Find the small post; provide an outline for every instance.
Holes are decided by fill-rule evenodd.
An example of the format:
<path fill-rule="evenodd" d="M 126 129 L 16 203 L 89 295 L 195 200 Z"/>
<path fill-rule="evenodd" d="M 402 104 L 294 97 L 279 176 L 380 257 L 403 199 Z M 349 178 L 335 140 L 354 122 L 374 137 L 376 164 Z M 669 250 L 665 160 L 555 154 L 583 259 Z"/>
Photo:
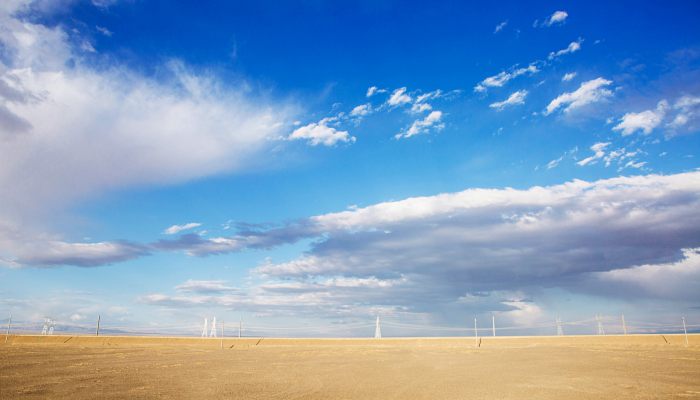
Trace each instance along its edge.
<path fill-rule="evenodd" d="M 495 318 L 495 314 L 492 314 L 492 332 L 494 338 L 496 335 Z"/>
<path fill-rule="evenodd" d="M 475 347 L 478 347 L 478 334 L 477 323 L 477 319 L 475 316 L 474 321 L 474 331 L 475 343 Z"/>
<path fill-rule="evenodd" d="M 7 343 L 8 338 L 9 334 L 11 328 L 12 314 L 9 315 L 8 323 L 6 331 L 5 343 Z"/>
<path fill-rule="evenodd" d="M 96 326 L 96 336 L 99 336 L 100 324 L 101 317 L 102 316 L 98 315 L 98 318 Z"/>
<path fill-rule="evenodd" d="M 625 320 L 624 314 L 622 314 L 621 317 L 623 332 L 624 335 L 627 335 L 627 328 Z"/>
<path fill-rule="evenodd" d="M 685 317 L 682 317 L 683 329 L 684 329 L 685 341 L 685 345 L 687 348 L 688 344 L 688 339 L 686 325 Z"/>

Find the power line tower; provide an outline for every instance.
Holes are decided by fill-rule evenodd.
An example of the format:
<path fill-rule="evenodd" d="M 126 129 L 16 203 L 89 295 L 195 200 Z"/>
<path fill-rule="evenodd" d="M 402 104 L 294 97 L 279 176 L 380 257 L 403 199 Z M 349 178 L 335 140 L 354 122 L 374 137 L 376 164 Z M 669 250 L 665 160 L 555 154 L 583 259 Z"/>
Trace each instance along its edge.
<path fill-rule="evenodd" d="M 623 331 L 624 336 L 625 335 L 627 335 L 627 327 L 625 319 L 624 314 L 621 314 L 621 319 Z"/>
<path fill-rule="evenodd" d="M 562 336 L 564 335 L 563 330 L 561 318 L 558 316 L 557 315 L 556 322 L 557 330 L 557 334 L 558 336 Z"/>
<path fill-rule="evenodd" d="M 597 322 L 597 334 L 600 335 L 605 335 L 605 332 L 603 327 L 602 320 L 600 315 L 596 314 L 595 318 Z"/>
<path fill-rule="evenodd" d="M 55 321 L 49 318 L 45 318 L 44 323 L 42 329 L 41 335 L 53 335 L 55 325 Z"/>
<path fill-rule="evenodd" d="M 380 320 L 378 315 L 376 318 L 375 331 L 374 338 L 377 339 L 381 339 L 382 337 L 381 329 L 380 324 Z"/>
<path fill-rule="evenodd" d="M 204 324 L 202 332 L 201 337 L 207 337 L 208 327 L 208 318 L 205 317 L 204 322 Z"/>
<path fill-rule="evenodd" d="M 216 317 L 214 316 L 212 320 L 211 329 L 209 336 L 210 337 L 217 337 L 216 326 Z"/>

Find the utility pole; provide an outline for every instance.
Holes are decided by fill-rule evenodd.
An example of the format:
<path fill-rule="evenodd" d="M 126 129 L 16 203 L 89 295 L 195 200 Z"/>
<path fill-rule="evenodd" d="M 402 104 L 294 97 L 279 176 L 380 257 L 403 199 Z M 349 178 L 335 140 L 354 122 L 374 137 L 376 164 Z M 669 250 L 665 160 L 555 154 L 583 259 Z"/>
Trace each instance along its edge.
<path fill-rule="evenodd" d="M 239 325 L 238 336 L 239 340 L 242 336 L 242 316 L 239 320 Z"/>
<path fill-rule="evenodd" d="M 100 324 L 101 317 L 102 316 L 98 315 L 98 318 L 96 326 L 96 336 L 99 336 Z"/>
<path fill-rule="evenodd" d="M 475 343 L 475 347 L 478 347 L 478 334 L 477 323 L 477 319 L 475 316 L 474 321 L 474 331 Z"/>
<path fill-rule="evenodd" d="M 492 333 L 495 338 L 496 335 L 495 318 L 495 314 L 492 314 Z"/>
<path fill-rule="evenodd" d="M 685 317 L 682 317 L 683 329 L 684 329 L 685 341 L 685 345 L 687 348 L 688 344 L 688 339 L 686 325 Z"/>
<path fill-rule="evenodd" d="M 224 322 L 222 319 L 221 326 L 221 349 L 223 349 L 224 330 Z"/>

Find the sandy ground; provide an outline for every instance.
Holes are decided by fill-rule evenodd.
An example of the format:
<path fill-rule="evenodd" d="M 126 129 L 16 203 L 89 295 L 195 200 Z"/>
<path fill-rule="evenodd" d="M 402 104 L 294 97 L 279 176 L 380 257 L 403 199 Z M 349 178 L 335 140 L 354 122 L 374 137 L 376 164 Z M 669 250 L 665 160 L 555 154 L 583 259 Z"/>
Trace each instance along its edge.
<path fill-rule="evenodd" d="M 484 338 L 478 349 L 472 338 L 355 340 L 227 339 L 222 343 L 216 339 L 133 338 L 55 336 L 51 337 L 11 336 L 7 344 L 0 343 L 0 399 L 44 399 L 48 398 L 95 399 L 205 398 L 250 399 L 503 399 L 700 398 L 700 335 L 692 335 L 687 348 L 681 336 L 637 336 L 494 338 Z"/>

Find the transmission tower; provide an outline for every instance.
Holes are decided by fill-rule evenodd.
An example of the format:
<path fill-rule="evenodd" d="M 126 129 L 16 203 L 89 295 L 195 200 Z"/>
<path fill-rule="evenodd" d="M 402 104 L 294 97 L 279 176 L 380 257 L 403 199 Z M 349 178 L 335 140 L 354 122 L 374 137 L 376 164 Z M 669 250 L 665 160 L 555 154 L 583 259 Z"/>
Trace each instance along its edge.
<path fill-rule="evenodd" d="M 600 315 L 596 315 L 595 318 L 597 322 L 597 334 L 600 335 L 605 335 L 605 333 Z"/>
<path fill-rule="evenodd" d="M 211 330 L 209 336 L 210 337 L 217 337 L 216 326 L 216 317 L 213 317 L 211 326 Z"/>
<path fill-rule="evenodd" d="M 204 320 L 204 324 L 202 332 L 201 337 L 207 337 L 208 327 L 208 320 L 206 317 Z"/>
<path fill-rule="evenodd" d="M 375 336 L 374 334 L 375 339 L 381 339 L 382 337 L 381 329 L 380 324 L 380 320 L 378 315 L 376 318 L 375 332 Z"/>
<path fill-rule="evenodd" d="M 562 336 L 564 335 L 562 325 L 561 318 L 559 317 L 556 318 L 557 334 L 558 336 Z"/>

